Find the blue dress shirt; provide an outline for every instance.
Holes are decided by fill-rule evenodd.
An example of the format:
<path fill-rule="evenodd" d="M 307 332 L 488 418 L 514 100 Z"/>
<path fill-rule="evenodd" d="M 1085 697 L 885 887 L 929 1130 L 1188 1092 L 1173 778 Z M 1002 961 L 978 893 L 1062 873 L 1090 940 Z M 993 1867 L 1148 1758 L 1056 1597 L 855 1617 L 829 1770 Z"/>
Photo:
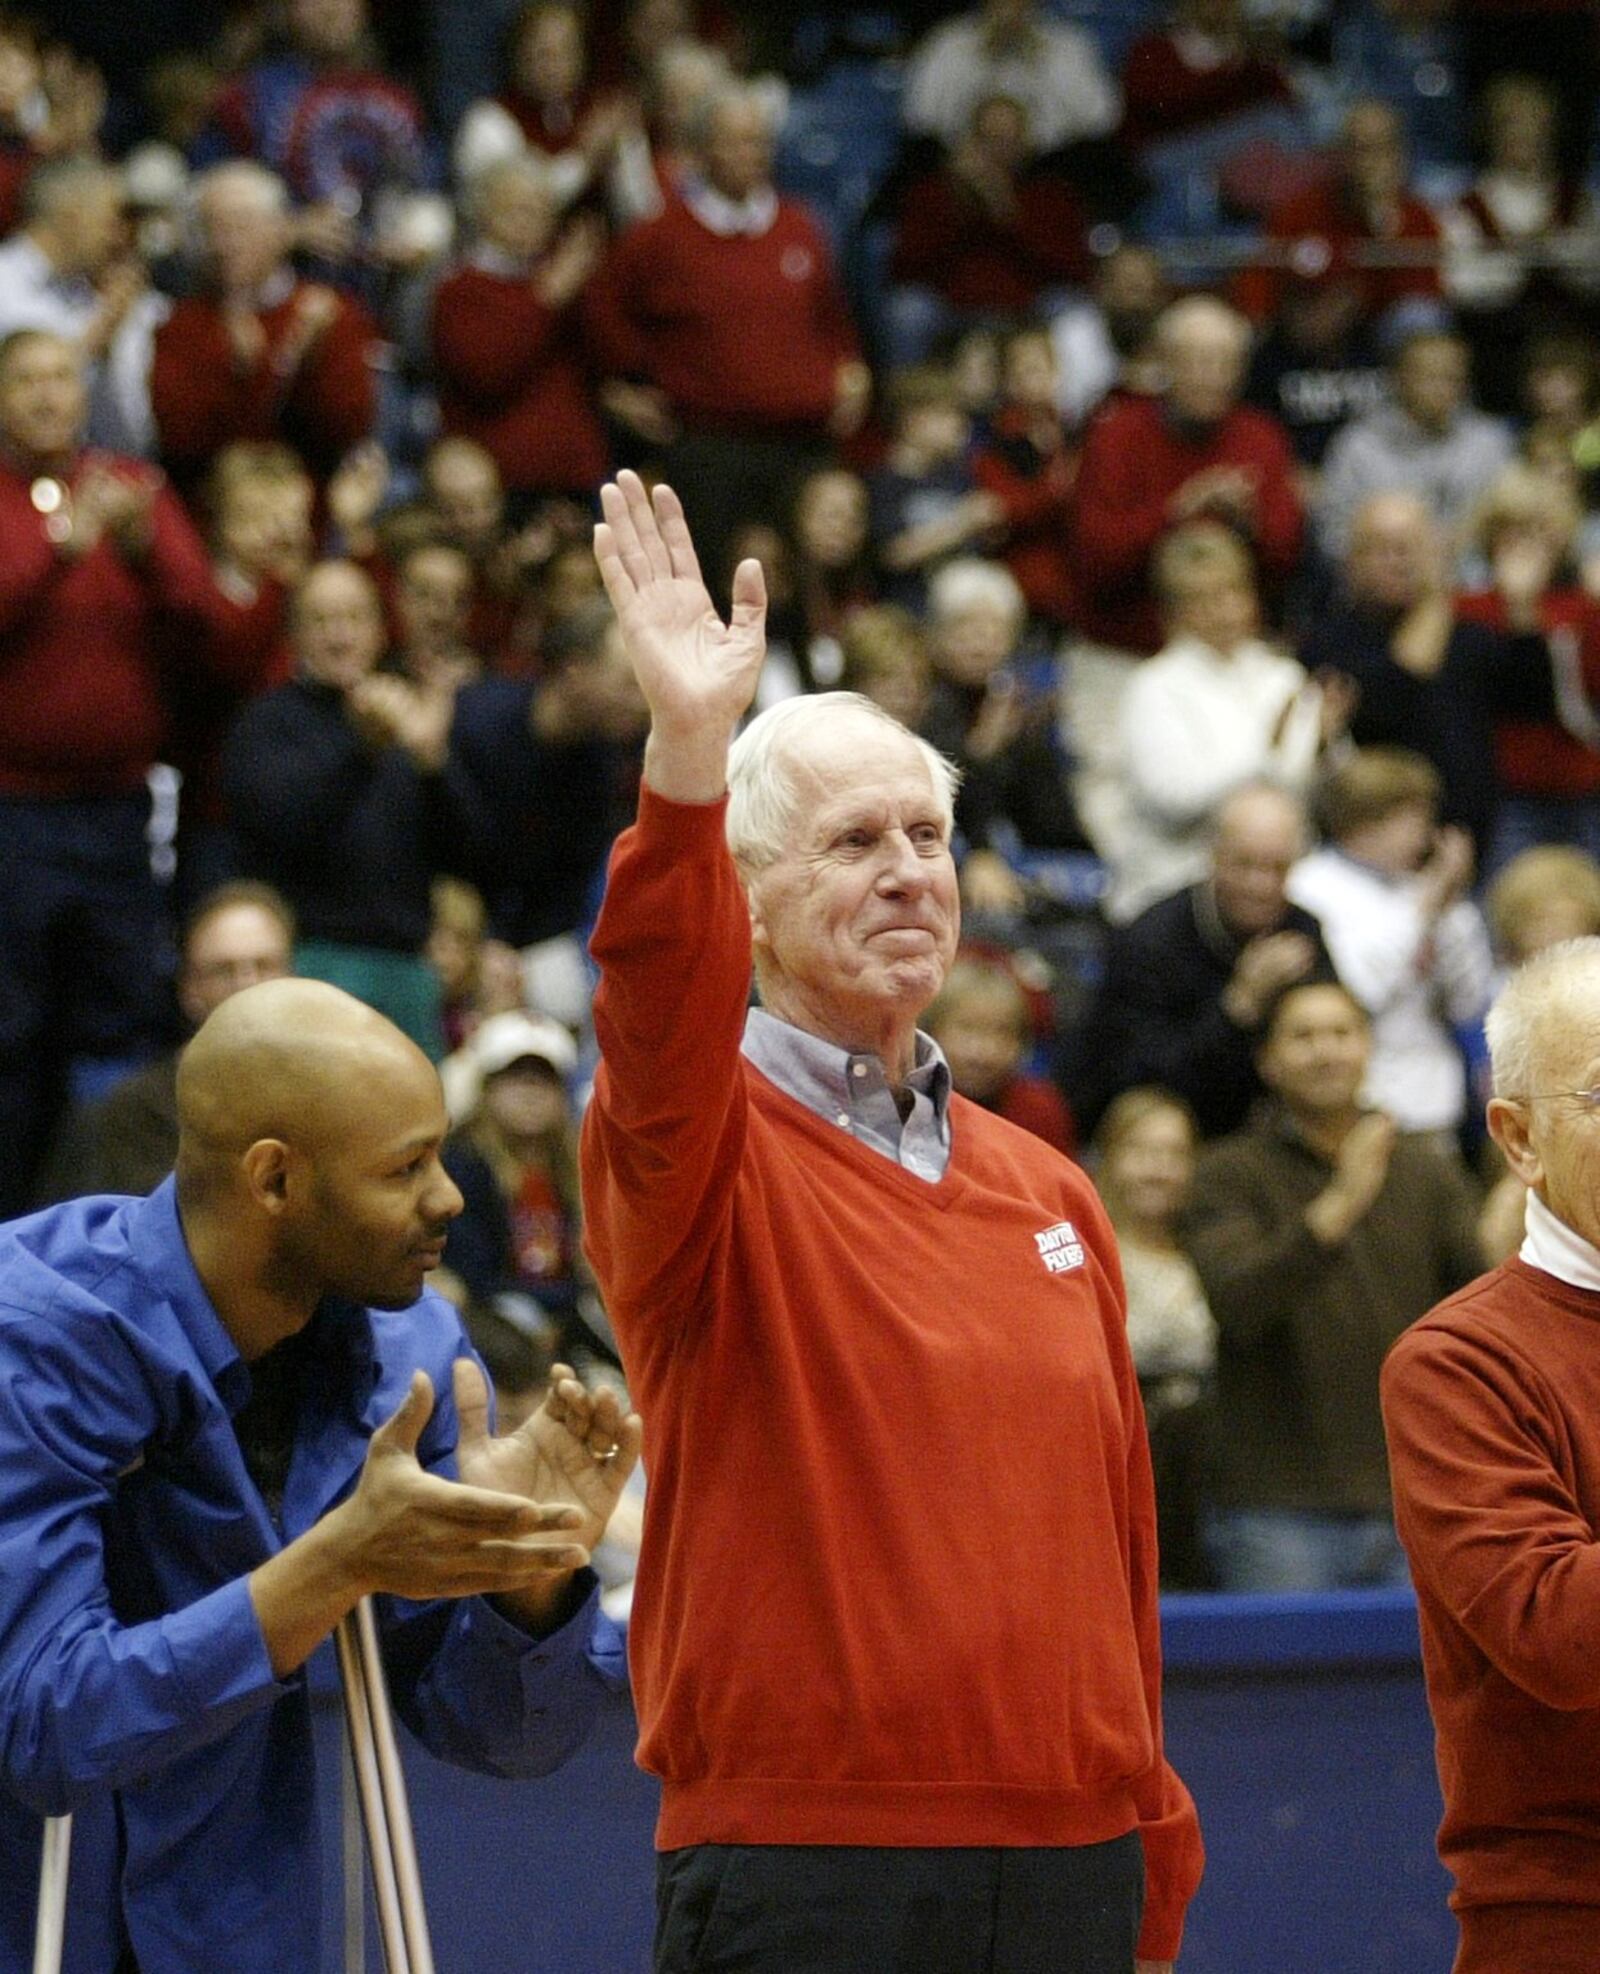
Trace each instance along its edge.
<path fill-rule="evenodd" d="M 372 1430 L 396 1409 L 416 1367 L 429 1373 L 437 1397 L 418 1455 L 430 1471 L 453 1476 L 456 1432 L 450 1365 L 469 1350 L 453 1308 L 431 1294 L 399 1313 L 325 1302 L 307 1331 L 315 1369 L 308 1375 L 278 1522 L 248 1474 L 231 1421 L 250 1393 L 250 1374 L 211 1305 L 187 1251 L 170 1178 L 147 1199 L 87 1198 L 0 1228 L 0 1969 L 29 1964 L 42 1815 L 74 1811 L 103 1867 L 91 1906 L 75 1868 L 67 1963 L 72 1974 L 109 1974 L 123 1927 L 145 1974 L 301 1974 L 318 1966 L 320 1864 L 312 1728 L 304 1670 L 276 1681 L 247 1587 L 248 1574 L 321 1517 L 354 1487 Z M 501 1776 L 540 1774 L 558 1765 L 586 1734 L 605 1692 L 623 1681 L 621 1639 L 598 1611 L 594 1584 L 583 1608 L 554 1635 L 535 1640 L 478 1599 L 422 1604 L 378 1600 L 395 1711 L 438 1757 Z"/>

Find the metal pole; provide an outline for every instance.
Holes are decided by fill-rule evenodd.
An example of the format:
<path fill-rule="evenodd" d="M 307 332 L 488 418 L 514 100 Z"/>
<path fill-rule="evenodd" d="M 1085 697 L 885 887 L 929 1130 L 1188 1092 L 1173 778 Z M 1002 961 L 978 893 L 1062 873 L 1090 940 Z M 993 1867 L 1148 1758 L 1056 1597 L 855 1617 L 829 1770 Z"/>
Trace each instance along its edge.
<path fill-rule="evenodd" d="M 408 1974 L 435 1974 L 403 1767 L 393 1723 L 371 1598 L 363 1598 L 354 1613 L 380 1782 L 383 1790 L 389 1842 L 408 1954 Z"/>
<path fill-rule="evenodd" d="M 334 1634 L 351 1753 L 367 1836 L 367 1847 L 381 1940 L 388 1974 L 413 1974 L 410 1965 L 385 1808 L 355 1613 L 342 1619 Z"/>
<path fill-rule="evenodd" d="M 72 1819 L 70 1815 L 49 1817 L 44 1823 L 32 1974 L 60 1974 L 64 1945 Z"/>

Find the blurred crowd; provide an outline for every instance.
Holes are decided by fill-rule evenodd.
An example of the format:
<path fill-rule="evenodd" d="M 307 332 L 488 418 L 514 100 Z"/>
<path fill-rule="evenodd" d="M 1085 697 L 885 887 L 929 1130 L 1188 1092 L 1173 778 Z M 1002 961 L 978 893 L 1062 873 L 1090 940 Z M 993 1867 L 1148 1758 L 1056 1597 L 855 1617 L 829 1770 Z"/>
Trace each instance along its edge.
<path fill-rule="evenodd" d="M 1396 1579 L 1375 1373 L 1398 1330 L 1521 1239 L 1521 1199 L 1482 1141 L 1480 1021 L 1502 972 L 1551 941 L 1600 929 L 1600 23 L 1587 0 L 1008 0 L 880 14 L 669 1 L 241 0 L 114 56 L 126 9 L 0 18 L 0 1214 L 86 1189 L 144 1190 L 171 1159 L 174 1050 L 229 992 L 289 970 L 336 982 L 380 1007 L 442 1063 L 464 1210 L 443 1271 L 512 1409 L 553 1359 L 602 1365 L 614 1346 L 581 1256 L 573 1135 L 593 1054 L 585 930 L 636 790 L 644 716 L 588 548 L 597 484 L 624 464 L 679 490 L 714 593 L 753 555 L 772 599 L 762 700 L 839 686 L 874 698 L 953 757 L 967 946 L 929 1020 L 962 1093 L 1093 1164 L 1118 1230 L 1158 1472 L 1166 1576 L 1177 1587 L 1308 1588 Z"/>

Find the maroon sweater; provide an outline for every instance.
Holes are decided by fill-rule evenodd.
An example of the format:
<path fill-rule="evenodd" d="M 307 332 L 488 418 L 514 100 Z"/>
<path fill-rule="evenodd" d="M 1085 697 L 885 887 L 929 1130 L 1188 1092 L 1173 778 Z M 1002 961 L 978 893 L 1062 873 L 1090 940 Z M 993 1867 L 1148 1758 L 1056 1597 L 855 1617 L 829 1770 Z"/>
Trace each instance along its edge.
<path fill-rule="evenodd" d="M 803 207 L 781 200 L 774 223 L 764 235 L 718 236 L 679 201 L 619 238 L 591 290 L 592 323 L 600 360 L 614 373 L 645 379 L 663 389 L 685 425 L 702 430 L 823 428 L 834 406 L 837 368 L 859 354 L 856 338 L 822 233 Z"/>
<path fill-rule="evenodd" d="M 155 334 L 150 391 L 162 461 L 185 492 L 192 490 L 222 447 L 236 441 L 281 440 L 296 449 L 315 478 L 325 479 L 348 449 L 371 434 L 376 421 L 376 327 L 359 305 L 339 295 L 334 318 L 291 370 L 282 361 L 302 283 L 259 316 L 267 336 L 261 357 L 250 367 L 237 363 L 218 300 L 202 295 L 178 302 Z"/>
<path fill-rule="evenodd" d="M 912 183 L 905 196 L 890 270 L 896 282 L 925 284 L 956 308 L 1007 314 L 1027 314 L 1045 289 L 1084 282 L 1092 264 L 1086 244 L 1087 214 L 1074 192 L 1063 181 L 1047 176 L 1024 177 L 1014 188 L 1014 209 L 1006 218 L 997 218 L 951 170 L 938 170 Z"/>
<path fill-rule="evenodd" d="M 1291 444 L 1278 421 L 1249 407 L 1237 406 L 1209 432 L 1192 436 L 1176 427 L 1159 398 L 1126 397 L 1109 402 L 1090 424 L 1078 469 L 1071 554 L 1079 586 L 1079 625 L 1088 639 L 1148 655 L 1160 647 L 1165 633 L 1149 577 L 1150 557 L 1159 540 L 1176 522 L 1170 503 L 1183 485 L 1201 471 L 1218 466 L 1241 467 L 1254 476 L 1256 501 L 1250 539 L 1261 575 L 1273 582 L 1290 574 L 1300 550 L 1303 521 Z"/>
<path fill-rule="evenodd" d="M 607 447 L 590 389 L 575 307 L 555 312 L 540 299 L 527 276 L 498 274 L 466 264 L 449 275 L 436 290 L 432 319 L 432 339 L 443 431 L 477 440 L 494 456 L 508 489 L 519 492 L 592 494 L 608 469 Z"/>
<path fill-rule="evenodd" d="M 190 665 L 204 673 L 227 673 L 233 653 L 213 644 L 212 630 L 222 606 L 201 541 L 173 492 L 163 485 L 154 493 L 152 545 L 142 563 L 130 563 L 108 539 L 73 563 L 53 546 L 29 495 L 34 476 L 5 461 L 0 464 L 0 793 L 30 797 L 78 797 L 130 792 L 140 785 L 166 737 L 169 688 Z M 65 477 L 74 485 L 90 459 L 129 478 L 149 479 L 152 470 L 138 461 L 84 454 Z"/>
<path fill-rule="evenodd" d="M 1589 1944 L 1600 1938 L 1600 1323 L 1600 1298 L 1512 1259 L 1441 1304 L 1398 1339 L 1383 1370 L 1382 1392 L 1397 1519 L 1417 1587 L 1424 1661 L 1445 1810 L 1438 1841 L 1467 1934 L 1475 1906 L 1530 1907 L 1517 1932 L 1518 1956 L 1495 1964 L 1529 1969 L 1562 1966 L 1557 1943 L 1571 1931 L 1558 1911 L 1542 1920 L 1538 1907 L 1590 1907 Z"/>

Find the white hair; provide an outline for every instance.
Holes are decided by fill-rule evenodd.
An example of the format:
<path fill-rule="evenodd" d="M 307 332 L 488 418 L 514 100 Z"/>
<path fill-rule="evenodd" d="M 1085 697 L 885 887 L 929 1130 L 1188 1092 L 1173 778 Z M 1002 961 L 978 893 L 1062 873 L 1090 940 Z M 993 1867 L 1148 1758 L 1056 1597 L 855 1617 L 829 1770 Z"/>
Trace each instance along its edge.
<path fill-rule="evenodd" d="M 1534 1093 L 1538 1062 L 1550 1028 L 1564 1019 L 1589 1021 L 1596 1030 L 1596 1053 L 1600 1053 L 1600 937 L 1589 936 L 1560 941 L 1533 956 L 1513 973 L 1489 1010 L 1485 1023 L 1495 1096 L 1523 1099 Z M 1587 988 L 1580 1015 L 1577 994 Z"/>
<path fill-rule="evenodd" d="M 953 825 L 954 799 L 961 775 L 954 764 L 864 694 L 834 691 L 788 697 L 758 715 L 736 739 L 729 753 L 726 834 L 729 850 L 741 872 L 748 876 L 775 862 L 793 842 L 800 808 L 787 758 L 806 734 L 833 726 L 839 715 L 852 713 L 866 716 L 911 739 L 927 764 L 941 820 L 947 833 Z"/>
<path fill-rule="evenodd" d="M 495 159 L 474 172 L 467 182 L 462 195 L 463 210 L 471 225 L 481 226 L 501 188 L 513 183 L 525 184 L 550 201 L 553 213 L 559 204 L 551 169 L 542 156 L 530 150 L 524 150 L 513 155 Z"/>
<path fill-rule="evenodd" d="M 286 214 L 289 208 L 288 192 L 283 180 L 260 163 L 249 159 L 234 159 L 217 164 L 195 175 L 191 182 L 191 197 L 197 210 L 202 207 L 208 193 L 213 190 L 236 188 L 248 194 L 263 214 L 278 216 Z"/>
<path fill-rule="evenodd" d="M 1221 329 L 1230 334 L 1241 354 L 1248 348 L 1251 333 L 1246 317 L 1213 295 L 1198 294 L 1186 297 L 1169 305 L 1157 319 L 1155 330 L 1156 345 L 1160 351 L 1168 351 L 1188 334 L 1198 331 L 1207 336 Z"/>
<path fill-rule="evenodd" d="M 1024 596 L 1015 578 L 1004 565 L 974 557 L 961 557 L 942 566 L 928 584 L 928 611 L 933 624 L 941 624 L 974 608 L 987 608 L 1005 616 L 1019 626 L 1027 614 Z"/>

